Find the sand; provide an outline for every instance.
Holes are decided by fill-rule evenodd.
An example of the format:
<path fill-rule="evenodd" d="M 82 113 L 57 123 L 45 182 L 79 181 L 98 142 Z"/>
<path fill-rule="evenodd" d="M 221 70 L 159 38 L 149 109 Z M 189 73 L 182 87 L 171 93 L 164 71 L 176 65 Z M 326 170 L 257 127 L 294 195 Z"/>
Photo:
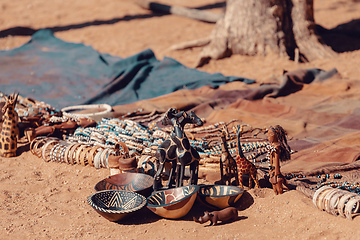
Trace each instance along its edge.
<path fill-rule="evenodd" d="M 121 239 L 305 239 L 359 239 L 360 218 L 356 217 L 353 221 L 330 215 L 315 208 L 311 199 L 300 192 L 293 190 L 277 196 L 268 188 L 245 190 L 239 210 L 239 218 L 236 222 L 209 227 L 192 222 L 192 215 L 203 213 L 201 206 L 195 205 L 191 212 L 183 219 L 171 220 L 160 218 L 145 208 L 128 217 L 126 221 L 119 223 L 110 222 L 95 212 L 86 201 L 87 196 L 93 193 L 95 184 L 109 175 L 109 170 L 45 162 L 32 155 L 26 148 L 20 155 L 14 158 L 0 158 L 0 239 L 102 239 L 106 238 Z M 122 57 L 127 57 L 149 48 L 153 50 L 158 58 L 171 57 L 189 67 L 194 67 L 201 49 L 197 48 L 180 51 L 169 51 L 170 47 L 176 44 L 209 36 L 215 25 L 178 16 L 168 15 L 155 15 L 128 0 L 115 1 L 97 0 L 80 1 L 42 0 L 24 0 L 20 3 L 16 1 L 0 0 L 0 30 L 18 27 L 34 29 L 58 27 L 54 35 L 68 42 L 79 42 L 90 45 L 98 51 Z M 198 70 L 211 73 L 220 72 L 225 75 L 241 76 L 255 79 L 260 83 L 268 79 L 281 76 L 284 70 L 315 67 L 327 70 L 336 67 L 344 78 L 358 79 L 360 74 L 359 64 L 360 50 L 355 49 L 338 54 L 335 58 L 318 60 L 310 63 L 300 64 L 276 56 L 260 57 L 236 56 L 211 62 Z M 329 29 L 360 18 L 360 2 L 347 0 L 315 0 L 315 22 Z M 20 46 L 30 39 L 30 34 L 24 36 L 10 35 L 0 38 L 0 49 L 5 50 Z M 174 0 L 161 2 L 190 7 L 197 7 L 224 2 L 219 0 Z M 222 9 L 215 8 L 210 11 L 222 12 Z"/>

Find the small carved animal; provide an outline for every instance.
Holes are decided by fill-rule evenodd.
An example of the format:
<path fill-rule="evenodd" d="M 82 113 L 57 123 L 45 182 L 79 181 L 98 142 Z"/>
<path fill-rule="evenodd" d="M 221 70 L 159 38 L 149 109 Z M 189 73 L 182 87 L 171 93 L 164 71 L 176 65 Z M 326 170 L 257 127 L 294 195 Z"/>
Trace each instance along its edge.
<path fill-rule="evenodd" d="M 193 217 L 193 220 L 198 223 L 202 224 L 208 222 L 206 221 L 210 221 L 211 222 L 209 226 L 216 226 L 218 221 L 225 222 L 229 222 L 234 221 L 238 219 L 238 212 L 236 208 L 232 207 L 227 207 L 227 208 L 217 211 L 210 212 L 206 211 L 204 212 L 204 216 L 199 218 Z"/>
<path fill-rule="evenodd" d="M 237 136 L 238 153 L 236 158 L 236 162 L 238 166 L 238 174 L 239 184 L 242 189 L 243 187 L 243 174 L 248 174 L 249 176 L 249 190 L 251 187 L 251 180 L 252 178 L 255 183 L 256 188 L 260 188 L 259 182 L 257 178 L 257 170 L 254 164 L 247 160 L 243 153 L 240 142 L 240 136 L 243 128 L 238 125 L 236 128 Z"/>
<path fill-rule="evenodd" d="M 222 152 L 220 160 L 220 168 L 221 180 L 222 184 L 232 185 L 232 178 L 235 177 L 235 185 L 239 185 L 238 173 L 237 164 L 233 157 L 231 155 L 228 149 L 227 144 L 226 136 L 229 135 L 226 126 L 224 126 L 222 130 L 220 138 L 221 138 L 221 152 Z M 225 169 L 225 174 L 224 172 Z"/>
<path fill-rule="evenodd" d="M 3 116 L 3 120 L 0 137 L 0 156 L 5 157 L 15 157 L 17 149 L 17 140 L 19 136 L 18 120 L 19 120 L 17 112 L 15 111 L 15 107 L 17 102 L 18 94 L 14 94 L 9 96 L 4 96 L 5 100 L 5 103 L 2 109 Z"/>
<path fill-rule="evenodd" d="M 177 187 L 183 186 L 183 180 L 186 166 L 190 166 L 190 177 L 189 184 L 197 185 L 200 156 L 194 147 L 190 143 L 188 138 L 185 133 L 184 128 L 186 124 L 194 124 L 197 126 L 202 126 L 203 124 L 202 120 L 192 111 L 188 114 L 184 111 L 179 111 L 175 108 L 171 108 L 166 112 L 162 122 L 165 125 L 172 125 L 173 129 L 168 138 L 160 144 L 157 150 L 156 156 L 158 160 L 157 164 L 158 166 L 154 179 L 153 189 L 156 191 L 163 186 L 161 176 L 166 163 L 171 163 L 171 168 L 167 185 L 167 188 L 172 188 L 175 182 Z"/>

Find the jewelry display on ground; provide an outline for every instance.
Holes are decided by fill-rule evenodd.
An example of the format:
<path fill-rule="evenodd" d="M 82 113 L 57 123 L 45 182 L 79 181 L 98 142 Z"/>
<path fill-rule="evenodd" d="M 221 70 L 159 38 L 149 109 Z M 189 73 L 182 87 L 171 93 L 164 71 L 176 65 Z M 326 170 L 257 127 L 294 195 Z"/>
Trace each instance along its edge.
<path fill-rule="evenodd" d="M 314 206 L 323 211 L 336 216 L 339 215 L 350 220 L 352 220 L 355 215 L 360 215 L 359 208 L 360 210 L 360 195 L 356 193 L 347 191 L 342 189 L 332 187 L 328 185 L 325 185 L 317 189 L 313 197 L 313 202 Z"/>

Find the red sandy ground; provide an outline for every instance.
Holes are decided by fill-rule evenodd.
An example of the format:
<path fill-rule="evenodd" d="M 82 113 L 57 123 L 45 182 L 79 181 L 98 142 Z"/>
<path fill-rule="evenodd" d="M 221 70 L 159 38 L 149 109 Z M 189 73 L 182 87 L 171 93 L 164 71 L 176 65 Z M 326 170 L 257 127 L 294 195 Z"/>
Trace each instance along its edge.
<path fill-rule="evenodd" d="M 110 222 L 96 213 L 86 202 L 86 197 L 94 192 L 94 185 L 109 174 L 108 169 L 97 170 L 93 168 L 52 163 L 47 163 L 35 157 L 28 151 L 15 158 L 0 158 L 0 239 L 101 239 L 105 238 L 122 239 L 310 239 L 360 239 L 360 218 L 356 218 L 352 221 L 329 215 L 314 208 L 311 200 L 298 191 L 290 191 L 280 196 L 275 196 L 272 190 L 267 188 L 247 191 L 243 196 L 243 206 L 239 213 L 239 220 L 230 224 L 208 227 L 193 222 L 190 215 L 180 220 L 168 220 L 160 218 L 145 209 L 129 218 L 127 222 L 120 224 Z M 127 57 L 149 48 L 153 50 L 160 61 L 165 56 L 173 58 L 189 67 L 193 67 L 201 49 L 197 48 L 181 51 L 168 51 L 169 47 L 176 44 L 205 37 L 211 33 L 214 25 L 172 15 L 155 16 L 150 12 L 139 7 L 130 0 L 111 1 L 105 0 L 70 1 L 54 0 L 50 1 L 38 0 L 26 0 L 18 1 L 0 0 L 0 30 L 16 27 L 27 27 L 35 29 L 59 26 L 69 26 L 65 30 L 56 32 L 57 37 L 70 42 L 81 42 L 92 47 L 101 52 L 123 57 Z M 242 76 L 255 79 L 259 82 L 281 76 L 284 69 L 289 70 L 313 67 L 325 69 L 337 68 L 343 78 L 358 79 L 360 74 L 360 51 L 356 50 L 339 54 L 331 59 L 325 59 L 303 64 L 298 64 L 276 56 L 260 57 L 238 56 L 211 62 L 198 70 L 212 73 L 220 72 L 226 75 Z M 355 0 L 315 0 L 315 22 L 329 29 L 360 18 L 360 2 Z M 20 46 L 29 40 L 30 36 L 8 36 L 0 39 L 0 49 L 5 50 Z M 160 2 L 189 7 L 199 7 L 224 1 L 217 0 L 174 0 Z M 218 13 L 221 9 L 212 9 Z"/>

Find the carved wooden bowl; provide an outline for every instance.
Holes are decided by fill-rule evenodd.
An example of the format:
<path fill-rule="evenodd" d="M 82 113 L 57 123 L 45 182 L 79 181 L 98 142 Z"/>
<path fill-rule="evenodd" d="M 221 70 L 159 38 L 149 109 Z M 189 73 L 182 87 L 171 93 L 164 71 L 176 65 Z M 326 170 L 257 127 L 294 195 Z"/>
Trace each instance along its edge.
<path fill-rule="evenodd" d="M 140 209 L 146 205 L 146 198 L 143 196 L 134 192 L 118 190 L 105 190 L 99 191 L 91 195 L 87 199 L 88 203 L 93 207 L 95 211 L 110 221 L 119 221 L 127 215 Z"/>
<path fill-rule="evenodd" d="M 241 187 L 225 185 L 202 185 L 199 190 L 197 198 L 200 202 L 207 206 L 214 208 L 222 209 L 226 208 L 230 206 L 234 207 L 237 203 L 241 197 L 244 191 Z"/>
<path fill-rule="evenodd" d="M 108 190 L 123 190 L 135 192 L 144 196 L 147 197 L 151 194 L 154 180 L 152 176 L 146 174 L 140 173 L 132 173 L 128 172 L 126 173 L 122 173 L 114 175 L 102 180 L 95 185 L 95 191 Z"/>
<path fill-rule="evenodd" d="M 156 214 L 162 217 L 172 219 L 176 219 L 180 218 L 184 216 L 189 212 L 193 205 L 196 199 L 199 189 L 199 185 L 190 185 L 186 186 L 158 191 L 147 198 L 147 208 Z"/>

